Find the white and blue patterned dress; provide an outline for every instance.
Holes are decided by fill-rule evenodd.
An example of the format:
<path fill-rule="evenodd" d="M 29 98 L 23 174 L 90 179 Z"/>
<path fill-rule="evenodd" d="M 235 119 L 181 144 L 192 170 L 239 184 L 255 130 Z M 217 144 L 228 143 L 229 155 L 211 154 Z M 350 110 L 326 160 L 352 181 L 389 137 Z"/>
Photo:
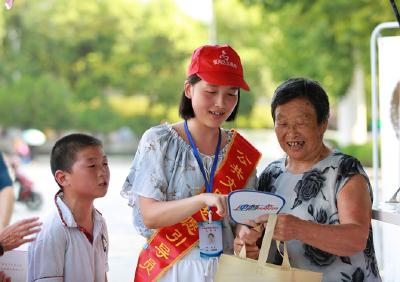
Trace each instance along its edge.
<path fill-rule="evenodd" d="M 139 205 L 138 196 L 154 199 L 158 201 L 169 201 L 183 199 L 199 194 L 204 184 L 204 180 L 190 145 L 183 140 L 169 123 L 151 128 L 144 133 L 140 142 L 131 167 L 130 172 L 123 186 L 121 195 L 129 200 L 129 204 L 133 206 L 133 223 L 138 233 L 147 238 L 151 237 L 155 230 L 148 228 L 144 225 Z M 173 266 L 159 281 L 212 281 L 218 261 L 201 259 L 198 248 L 195 248 Z M 233 253 L 233 242 L 234 236 L 230 223 L 226 218 L 223 222 L 223 237 L 224 253 Z M 210 173 L 211 168 L 215 155 L 209 156 L 200 153 L 206 173 Z M 228 135 L 228 141 L 220 153 L 218 165 L 222 163 L 233 136 L 232 132 L 226 131 Z M 254 189 L 256 184 L 256 172 L 248 181 L 246 187 Z"/>
<path fill-rule="evenodd" d="M 364 176 L 367 181 L 372 203 L 372 192 L 368 177 L 359 161 L 353 157 L 336 151 L 316 164 L 308 171 L 302 174 L 292 174 L 285 169 L 285 157 L 270 164 L 261 174 L 258 185 L 258 190 L 271 192 L 283 197 L 287 201 L 280 213 L 291 214 L 302 219 L 322 224 L 340 224 L 336 202 L 339 193 L 350 178 L 355 175 L 360 174 Z M 307 269 L 323 273 L 323 282 L 350 281 L 354 282 L 369 281 L 381 281 L 379 274 L 373 243 L 372 229 L 370 226 L 370 233 L 365 250 L 350 257 L 340 257 L 320 250 L 297 240 L 292 240 L 287 242 L 289 256 L 292 267 Z M 279 263 L 279 255 L 271 253 L 269 258 L 273 257 L 274 263 Z"/>

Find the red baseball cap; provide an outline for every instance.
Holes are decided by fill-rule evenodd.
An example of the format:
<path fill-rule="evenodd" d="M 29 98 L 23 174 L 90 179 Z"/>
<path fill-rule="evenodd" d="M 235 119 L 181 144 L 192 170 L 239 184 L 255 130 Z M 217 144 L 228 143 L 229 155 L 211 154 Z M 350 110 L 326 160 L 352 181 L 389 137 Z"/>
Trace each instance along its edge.
<path fill-rule="evenodd" d="M 243 89 L 249 91 L 249 85 L 244 81 L 243 70 L 239 55 L 228 45 L 205 45 L 196 49 L 193 53 L 191 62 L 188 69 L 187 75 L 189 76 L 195 74 L 209 83 L 219 85 L 227 85 L 238 86 Z"/>

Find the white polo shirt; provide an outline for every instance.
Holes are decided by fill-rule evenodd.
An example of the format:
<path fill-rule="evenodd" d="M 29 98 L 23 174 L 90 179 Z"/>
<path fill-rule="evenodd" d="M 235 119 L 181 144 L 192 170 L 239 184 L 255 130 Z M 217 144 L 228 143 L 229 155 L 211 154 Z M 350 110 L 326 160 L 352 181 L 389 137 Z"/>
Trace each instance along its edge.
<path fill-rule="evenodd" d="M 105 220 L 95 208 L 93 212 L 94 223 L 93 234 L 93 243 L 91 243 L 84 233 L 79 228 L 70 210 L 62 200 L 63 193 L 58 193 L 55 198 L 55 202 L 58 209 L 54 210 L 45 221 L 40 232 L 37 236 L 36 240 L 29 245 L 28 256 L 28 282 L 38 281 L 55 282 L 72 282 L 85 281 L 104 282 L 108 269 L 108 235 Z"/>

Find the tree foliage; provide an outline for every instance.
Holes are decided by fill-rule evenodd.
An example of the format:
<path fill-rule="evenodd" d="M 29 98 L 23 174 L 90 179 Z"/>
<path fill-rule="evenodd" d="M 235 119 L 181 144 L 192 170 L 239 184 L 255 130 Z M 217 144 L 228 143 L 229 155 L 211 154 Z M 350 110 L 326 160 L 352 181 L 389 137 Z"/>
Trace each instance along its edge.
<path fill-rule="evenodd" d="M 0 17 L 0 126 L 8 126 L 62 129 L 74 128 L 107 132 L 126 125 L 140 133 L 148 127 L 163 120 L 176 121 L 177 109 L 190 57 L 195 48 L 208 42 L 208 24 L 191 18 L 178 8 L 174 0 L 86 0 L 44 0 L 38 1 L 18 0 L 10 11 L 2 10 Z M 369 50 L 369 36 L 376 23 L 392 19 L 389 3 L 369 0 L 352 1 L 304 0 L 214 0 L 218 42 L 231 44 L 240 54 L 251 91 L 241 93 L 240 126 L 249 126 L 255 123 L 246 121 L 263 107 L 253 107 L 261 98 L 270 97 L 276 83 L 291 76 L 302 75 L 320 80 L 332 95 L 342 95 L 350 82 L 353 67 L 358 58 L 367 66 Z M 147 109 L 143 111 L 141 104 L 131 101 L 141 101 L 145 96 Z M 267 102 L 264 98 L 266 118 L 269 114 Z"/>
<path fill-rule="evenodd" d="M 39 1 L 19 0 L 11 11 L 3 11 L 0 23 L 0 59 L 1 111 L 0 115 L 3 126 L 33 126 L 39 128 L 49 127 L 57 129 L 73 127 L 92 130 L 107 131 L 115 129 L 124 122 L 117 109 L 110 108 L 107 99 L 113 95 L 146 95 L 154 104 L 176 105 L 185 77 L 185 64 L 192 51 L 189 42 L 198 41 L 206 42 L 207 36 L 204 27 L 177 10 L 173 0 L 153 1 L 126 1 L 122 0 L 110 1 L 50 0 Z"/>
<path fill-rule="evenodd" d="M 337 96 L 344 95 L 352 79 L 353 68 L 356 63 L 362 63 L 365 69 L 369 69 L 369 41 L 371 33 L 375 26 L 381 22 L 393 20 L 392 12 L 388 1 L 381 1 L 367 0 L 355 1 L 339 0 L 335 1 L 321 0 L 305 0 L 301 1 L 289 0 L 243 0 L 242 2 L 250 6 L 260 6 L 264 8 L 266 21 L 269 29 L 268 35 L 269 39 L 265 47 L 267 51 L 266 54 L 271 63 L 270 65 L 274 80 L 280 81 L 292 76 L 307 76 L 322 82 L 330 94 Z"/>
<path fill-rule="evenodd" d="M 194 20 L 177 8 L 174 0 L 127 1 L 121 0 L 110 1 L 48 0 L 39 1 L 19 0 L 11 11 L 3 11 L 0 23 L 0 59 L 2 63 L 0 67 L 0 98 L 2 102 L 0 116 L 3 126 L 35 127 L 43 129 L 47 127 L 58 129 L 73 127 L 86 130 L 109 131 L 126 124 L 136 126 L 135 130 L 142 132 L 145 128 L 177 114 L 171 114 L 171 110 L 176 111 L 183 87 L 187 66 L 193 50 L 197 47 L 208 42 L 208 23 Z M 254 30 L 254 34 L 260 34 L 260 30 L 257 26 L 260 20 L 251 20 L 252 17 L 261 19 L 260 13 L 247 14 L 245 6 L 236 1 L 228 0 L 235 5 L 235 17 L 241 20 L 236 22 L 234 30 L 229 27 L 230 22 L 224 20 L 219 23 L 222 43 L 230 43 L 241 53 L 246 69 L 246 78 L 254 86 L 252 92 L 243 94 L 240 111 L 245 115 L 250 114 L 255 100 L 255 93 L 260 92 L 258 72 L 260 54 L 256 55 L 257 45 L 246 45 L 244 40 L 228 40 L 247 30 Z M 115 95 L 147 97 L 149 108 L 145 115 L 138 113 L 133 105 L 130 116 L 124 115 L 120 112 L 130 112 L 125 109 L 113 107 L 109 99 Z M 218 12 L 221 19 L 228 18 L 229 13 L 222 4 Z M 263 11 L 259 7 L 252 10 Z"/>

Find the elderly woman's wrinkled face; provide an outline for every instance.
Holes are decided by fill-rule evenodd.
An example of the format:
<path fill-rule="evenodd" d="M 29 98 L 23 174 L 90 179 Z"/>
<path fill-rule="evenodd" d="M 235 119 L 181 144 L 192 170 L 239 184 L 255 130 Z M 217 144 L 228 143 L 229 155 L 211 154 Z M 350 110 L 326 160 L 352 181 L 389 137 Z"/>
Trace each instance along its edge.
<path fill-rule="evenodd" d="M 302 161 L 306 161 L 310 159 L 314 159 L 315 155 L 320 153 L 323 147 L 322 139 L 328 122 L 324 122 L 320 125 L 318 125 L 316 112 L 312 104 L 308 100 L 301 98 L 297 98 L 277 107 L 275 113 L 275 130 L 280 146 L 287 154 L 292 159 Z"/>

